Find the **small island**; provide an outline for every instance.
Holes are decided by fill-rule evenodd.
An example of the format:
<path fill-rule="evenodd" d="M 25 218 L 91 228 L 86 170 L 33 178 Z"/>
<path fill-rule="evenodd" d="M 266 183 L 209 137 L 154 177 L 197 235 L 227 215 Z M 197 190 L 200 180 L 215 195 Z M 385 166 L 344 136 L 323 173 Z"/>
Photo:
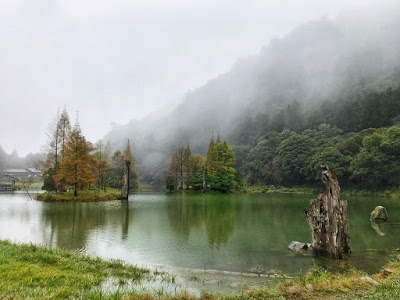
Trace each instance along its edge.
<path fill-rule="evenodd" d="M 121 195 L 121 190 L 124 186 L 126 191 L 138 189 L 138 174 L 135 158 L 131 150 L 130 141 L 127 139 L 125 151 L 116 150 L 112 156 L 110 142 L 104 146 L 101 140 L 95 144 L 87 141 L 81 130 L 78 119 L 71 128 L 68 112 L 65 110 L 54 118 L 49 125 L 47 133 L 49 140 L 46 146 L 47 151 L 45 160 L 40 162 L 39 166 L 43 173 L 44 183 L 42 188 L 47 193 L 37 194 L 36 200 L 50 202 L 89 202 L 118 200 L 123 198 L 127 199 L 126 195 Z M 127 172 L 125 167 L 128 163 L 130 167 Z M 128 178 L 127 182 L 124 178 Z"/>
<path fill-rule="evenodd" d="M 36 199 L 40 201 L 47 202 L 72 202 L 76 201 L 83 202 L 96 202 L 117 200 L 120 199 L 121 193 L 119 190 L 112 190 L 107 190 L 105 193 L 104 191 L 86 190 L 79 193 L 78 192 L 78 196 L 74 196 L 74 192 L 73 191 L 62 193 L 51 193 L 47 192 L 45 193 L 37 194 Z"/>

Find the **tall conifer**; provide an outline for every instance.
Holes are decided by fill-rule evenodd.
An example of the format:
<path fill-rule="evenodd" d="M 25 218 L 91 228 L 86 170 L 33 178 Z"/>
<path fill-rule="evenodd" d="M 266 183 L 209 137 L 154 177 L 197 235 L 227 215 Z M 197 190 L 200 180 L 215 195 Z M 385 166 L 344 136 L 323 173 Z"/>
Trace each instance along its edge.
<path fill-rule="evenodd" d="M 61 162 L 59 172 L 53 177 L 58 188 L 65 191 L 66 186 L 70 185 L 74 187 L 74 196 L 78 196 L 78 190 L 89 185 L 95 181 L 92 173 L 92 169 L 90 164 L 89 145 L 82 133 L 78 122 L 76 122 L 73 129 L 70 133 L 64 147 L 64 158 Z"/>

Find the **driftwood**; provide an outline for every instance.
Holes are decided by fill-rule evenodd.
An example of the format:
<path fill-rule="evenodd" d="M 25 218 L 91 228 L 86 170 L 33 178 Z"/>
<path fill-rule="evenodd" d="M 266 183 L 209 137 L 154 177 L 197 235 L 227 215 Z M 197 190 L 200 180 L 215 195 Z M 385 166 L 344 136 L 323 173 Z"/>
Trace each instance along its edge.
<path fill-rule="evenodd" d="M 126 200 L 127 200 L 129 195 L 130 177 L 130 163 L 129 161 L 125 161 L 124 170 L 123 182 L 121 194 L 121 199 Z"/>
<path fill-rule="evenodd" d="M 312 239 L 312 248 L 315 255 L 320 256 L 324 256 L 339 259 L 345 254 L 350 252 L 349 241 L 348 208 L 348 204 L 346 200 L 340 200 L 340 188 L 335 174 L 331 171 L 327 165 L 322 165 L 323 170 L 322 175 L 322 179 L 327 189 L 327 193 L 320 193 L 317 198 L 312 201 L 309 206 L 304 212 L 308 222 Z"/>

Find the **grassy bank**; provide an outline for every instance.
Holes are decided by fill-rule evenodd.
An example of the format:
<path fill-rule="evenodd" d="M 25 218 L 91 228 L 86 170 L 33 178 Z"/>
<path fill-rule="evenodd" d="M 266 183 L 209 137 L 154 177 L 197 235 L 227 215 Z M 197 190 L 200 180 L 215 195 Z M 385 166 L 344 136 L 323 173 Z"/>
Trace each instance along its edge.
<path fill-rule="evenodd" d="M 32 245 L 19 245 L 13 244 L 7 241 L 0 241 L 0 299 L 58 299 L 67 298 L 92 299 L 101 298 L 100 296 L 105 293 L 101 288 L 102 283 L 111 278 L 116 279 L 121 285 L 129 280 L 137 283 L 146 277 L 150 276 L 150 271 L 132 266 L 125 265 L 118 261 L 108 261 L 81 255 L 68 251 L 48 249 Z"/>
<path fill-rule="evenodd" d="M 73 191 L 62 193 L 48 193 L 50 192 L 39 194 L 37 196 L 37 200 L 47 202 L 94 202 L 107 201 L 118 200 L 121 195 L 121 191 L 117 190 L 107 190 L 106 192 L 102 191 L 94 190 L 85 190 L 79 191 L 77 197 L 74 196 Z"/>
<path fill-rule="evenodd" d="M 321 189 L 314 187 L 282 187 L 276 188 L 274 189 L 269 186 L 258 185 L 256 186 L 249 186 L 245 187 L 243 191 L 247 193 L 285 193 L 306 194 L 317 194 L 322 191 L 322 187 Z"/>
<path fill-rule="evenodd" d="M 361 190 L 349 189 L 345 189 L 341 192 L 343 197 L 354 196 L 364 196 L 382 198 L 400 198 L 400 190 L 399 188 L 397 189 L 383 190 L 379 191 Z"/>
<path fill-rule="evenodd" d="M 278 189 L 272 189 L 271 186 L 249 186 L 244 189 L 244 192 L 251 193 L 284 193 L 305 194 L 316 195 L 322 192 L 325 192 L 325 189 L 323 185 L 319 187 L 281 187 Z M 358 189 L 342 188 L 341 194 L 344 198 L 350 196 L 364 196 L 368 197 L 391 198 L 400 198 L 400 188 L 394 189 L 376 191 L 363 189 Z"/>
<path fill-rule="evenodd" d="M 41 189 L 43 185 L 43 181 L 38 181 L 40 182 L 34 182 L 30 184 L 29 185 L 29 189 Z M 18 189 L 25 189 L 28 187 L 22 183 L 18 182 L 20 183 L 16 183 L 15 186 Z"/>
<path fill-rule="evenodd" d="M 379 273 L 370 277 L 367 275 L 355 270 L 350 270 L 340 274 L 333 274 L 320 268 L 316 268 L 312 269 L 303 276 L 292 279 L 288 279 L 278 285 L 272 289 L 255 289 L 245 290 L 236 295 L 225 297 L 225 299 L 233 300 L 242 299 L 339 299 L 374 299 L 378 300 L 385 299 L 400 299 L 400 262 L 392 262 Z"/>
<path fill-rule="evenodd" d="M 173 295 L 158 291 L 147 293 L 142 290 L 136 291 L 131 284 L 154 280 L 158 276 L 162 276 L 161 281 L 166 281 L 174 282 L 174 277 L 157 272 L 124 264 L 119 261 L 109 261 L 77 254 L 71 251 L 48 249 L 33 245 L 18 245 L 5 241 L 0 241 L 0 299 L 24 299 L 28 298 L 37 299 L 146 299 L 221 299 L 228 300 L 251 299 L 355 299 L 400 299 L 400 263 L 396 261 L 391 263 L 381 272 L 370 277 L 357 271 L 352 270 L 339 274 L 332 274 L 320 268 L 313 268 L 303 276 L 287 279 L 270 289 L 262 288 L 254 289 L 246 289 L 236 294 L 230 295 L 216 295 L 205 293 L 199 298 L 191 296 L 185 292 Z M 112 279 L 113 291 L 108 291 L 103 285 Z"/>

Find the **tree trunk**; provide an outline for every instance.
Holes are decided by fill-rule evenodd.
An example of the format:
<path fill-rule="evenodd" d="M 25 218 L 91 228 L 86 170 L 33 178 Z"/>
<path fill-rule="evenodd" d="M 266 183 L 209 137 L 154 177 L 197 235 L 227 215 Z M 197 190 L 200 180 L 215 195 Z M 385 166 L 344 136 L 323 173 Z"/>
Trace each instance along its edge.
<path fill-rule="evenodd" d="M 74 167 L 74 197 L 77 197 L 78 195 L 78 188 L 77 184 L 78 186 L 77 177 L 77 164 L 75 164 Z"/>
<path fill-rule="evenodd" d="M 317 198 L 312 201 L 309 206 L 304 212 L 308 222 L 312 239 L 312 246 L 314 254 L 318 256 L 324 256 L 339 259 L 345 254 L 350 252 L 349 241 L 348 210 L 348 204 L 346 200 L 340 200 L 340 188 L 335 174 L 331 171 L 327 165 L 322 165 L 323 170 L 322 175 L 322 179 L 327 189 L 327 193 L 320 193 Z"/>
<path fill-rule="evenodd" d="M 129 195 L 130 174 L 130 162 L 128 161 L 126 161 L 124 167 L 123 185 L 122 188 L 121 199 L 123 199 L 127 200 Z"/>

